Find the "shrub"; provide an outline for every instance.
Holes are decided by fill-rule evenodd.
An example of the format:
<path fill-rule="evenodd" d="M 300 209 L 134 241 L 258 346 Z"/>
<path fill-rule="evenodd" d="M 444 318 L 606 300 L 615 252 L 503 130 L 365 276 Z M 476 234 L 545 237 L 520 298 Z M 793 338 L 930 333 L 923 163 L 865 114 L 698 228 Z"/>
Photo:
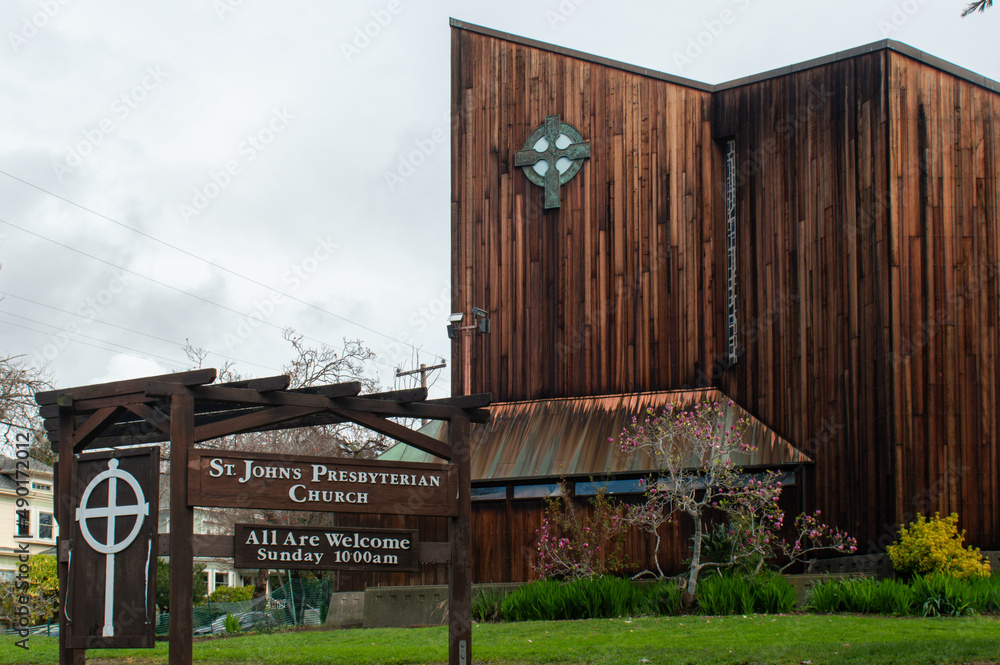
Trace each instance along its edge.
<path fill-rule="evenodd" d="M 651 603 L 651 594 L 657 604 L 666 608 L 679 607 L 680 593 L 675 584 L 673 597 L 665 589 L 668 583 L 643 588 L 626 579 L 609 576 L 582 578 L 566 582 L 551 580 L 540 580 L 520 587 L 502 599 L 499 604 L 498 619 L 508 621 L 549 620 L 602 618 L 639 615 L 648 609 Z"/>
<path fill-rule="evenodd" d="M 964 581 L 966 589 L 966 596 L 971 607 L 976 613 L 983 613 L 996 614 L 1000 613 L 1000 576 L 992 576 L 990 577 L 974 577 Z"/>
<path fill-rule="evenodd" d="M 679 614 L 681 607 L 681 590 L 677 583 L 672 580 L 660 579 L 645 587 L 645 599 L 646 603 L 644 613 L 661 616 Z"/>
<path fill-rule="evenodd" d="M 754 611 L 758 613 L 771 614 L 787 613 L 793 608 L 796 600 L 795 588 L 783 577 L 779 575 L 751 577 L 754 596 Z"/>
<path fill-rule="evenodd" d="M 911 613 L 914 601 L 910 585 L 900 580 L 877 580 L 870 578 L 853 578 L 844 580 L 834 580 L 818 583 L 812 589 L 807 603 L 810 609 L 819 612 L 845 612 L 865 614 L 885 614 L 906 615 Z"/>
<path fill-rule="evenodd" d="M 237 634 L 241 632 L 240 622 L 237 616 L 231 613 L 226 615 L 223 626 L 228 634 Z"/>
<path fill-rule="evenodd" d="M 628 565 L 624 552 L 625 536 L 625 507 L 614 502 L 604 489 L 599 489 L 596 495 L 589 500 L 593 510 L 587 510 L 578 506 L 569 498 L 565 481 L 560 483 L 561 495 L 547 498 L 545 515 L 541 527 L 537 530 L 536 561 L 531 568 L 539 578 L 571 579 L 598 576 L 618 570 Z"/>
<path fill-rule="evenodd" d="M 913 591 L 910 585 L 901 580 L 886 579 L 878 582 L 873 590 L 872 597 L 872 613 L 889 614 L 904 616 L 912 613 L 914 604 Z"/>
<path fill-rule="evenodd" d="M 0 623 L 14 627 L 22 618 L 31 624 L 46 621 L 56 616 L 59 600 L 58 587 L 57 560 L 53 555 L 39 554 L 31 557 L 26 581 L 23 577 L 6 579 L 0 579 Z"/>
<path fill-rule="evenodd" d="M 561 600 L 559 596 L 560 583 L 554 580 L 539 580 L 520 587 L 515 591 L 502 600 L 500 613 L 504 621 L 554 620 L 561 611 Z"/>
<path fill-rule="evenodd" d="M 752 614 L 754 610 L 754 602 L 755 598 L 753 588 L 744 576 L 726 573 L 708 576 L 698 584 L 697 601 L 702 613 L 713 615 Z"/>
<path fill-rule="evenodd" d="M 562 610 L 560 618 L 571 619 L 600 618 L 612 618 L 622 616 L 632 616 L 641 613 L 645 605 L 645 595 L 641 589 L 630 580 L 609 576 L 603 576 L 590 579 L 577 579 L 563 586 Z"/>
<path fill-rule="evenodd" d="M 226 603 L 246 601 L 252 599 L 254 588 L 253 586 L 234 587 L 222 586 L 224 587 L 217 587 L 208 597 L 208 603 Z"/>
<path fill-rule="evenodd" d="M 939 573 L 927 576 L 915 578 L 912 583 L 913 597 L 915 606 L 922 616 L 927 617 L 947 616 L 949 617 L 960 616 L 973 613 L 968 586 L 962 579 Z"/>
<path fill-rule="evenodd" d="M 472 602 L 472 616 L 475 621 L 482 622 L 498 621 L 502 620 L 501 606 L 504 599 L 509 595 L 506 591 L 493 587 L 487 587 L 479 590 L 474 596 Z"/>
<path fill-rule="evenodd" d="M 713 615 L 786 613 L 793 608 L 796 598 L 795 590 L 781 575 L 772 575 L 746 576 L 728 572 L 705 578 L 700 584 L 697 599 L 702 612 Z"/>
<path fill-rule="evenodd" d="M 896 571 L 908 575 L 925 575 L 933 573 L 945 573 L 956 578 L 984 577 L 990 574 L 989 564 L 982 561 L 982 556 L 978 548 L 964 547 L 965 530 L 959 533 L 957 528 L 958 516 L 955 512 L 943 519 L 936 512 L 934 517 L 928 520 L 922 515 L 907 527 L 900 527 L 899 541 L 886 548 Z"/>

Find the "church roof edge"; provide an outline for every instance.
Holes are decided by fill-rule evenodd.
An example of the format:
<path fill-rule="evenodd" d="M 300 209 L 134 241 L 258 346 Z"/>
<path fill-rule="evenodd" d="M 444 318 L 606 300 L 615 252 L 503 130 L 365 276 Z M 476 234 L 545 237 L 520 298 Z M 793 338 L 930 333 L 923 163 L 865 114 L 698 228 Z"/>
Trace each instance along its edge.
<path fill-rule="evenodd" d="M 886 39 L 793 64 L 716 84 L 710 84 L 631 64 L 473 24 L 451 18 L 450 27 L 456 28 L 548 51 L 666 81 L 707 92 L 718 92 L 794 73 L 875 52 L 885 50 L 893 51 L 994 92 L 1000 93 L 1000 83 L 977 73 L 898 41 Z"/>

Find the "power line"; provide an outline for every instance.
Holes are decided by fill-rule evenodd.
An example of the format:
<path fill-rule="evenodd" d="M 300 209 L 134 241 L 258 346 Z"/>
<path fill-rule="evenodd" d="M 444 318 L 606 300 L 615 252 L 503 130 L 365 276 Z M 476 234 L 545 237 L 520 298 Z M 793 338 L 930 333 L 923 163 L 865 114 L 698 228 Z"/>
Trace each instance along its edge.
<path fill-rule="evenodd" d="M 134 271 L 37 233 L 0 218 L 0 222 L 28 234 L 122 271 L 136 276 L 153 283 L 204 302 L 208 304 L 236 314 L 242 318 L 250 316 L 237 310 L 186 291 Z M 284 332 L 285 328 L 265 320 L 261 317 L 256 318 L 262 324 Z M 302 334 L 303 338 L 316 342 L 324 346 L 332 346 L 321 340 Z M 382 365 L 391 369 L 396 369 L 396 367 L 372 357 L 371 362 Z M 418 348 L 410 344 L 414 349 Z"/>
<path fill-rule="evenodd" d="M 118 353 L 144 360 L 150 360 L 143 355 L 138 355 L 131 353 L 110 349 L 76 339 L 68 339 L 69 342 L 88 346 L 112 353 Z M 0 323 L 15 327 L 47 335 L 51 335 L 51 333 L 8 321 L 0 320 Z M 178 369 L 186 369 L 186 366 L 175 361 L 169 361 L 173 365 Z M 137 353 L 143 353 L 141 350 Z"/>
<path fill-rule="evenodd" d="M 176 292 L 204 302 L 208 304 L 236 314 L 242 318 L 248 316 L 240 311 L 170 285 L 134 271 L 60 242 L 37 233 L 3 219 L 0 219 L 0 223 L 6 224 L 23 232 L 104 264 L 164 287 Z M 283 331 L 283 327 L 258 317 L 261 324 Z M 303 335 L 303 337 L 327 346 L 326 342 Z"/>
<path fill-rule="evenodd" d="M 106 340 L 87 335 L 78 332 L 62 331 L 69 335 L 73 335 L 128 350 L 146 354 L 150 357 L 162 360 L 171 363 L 176 363 L 179 361 L 150 352 L 137 349 Z M 43 326 L 59 329 L 57 326 L 33 319 L 4 310 L 0 310 L 0 314 L 10 316 Z M 45 333 L 53 337 L 54 333 Z"/>
<path fill-rule="evenodd" d="M 10 178 L 60 200 L 125 229 L 129 230 L 146 238 L 232 275 L 294 301 L 390 340 L 394 342 L 403 344 L 419 351 L 417 346 L 329 311 L 314 304 L 278 290 L 268 285 L 216 263 L 140 230 L 123 223 L 39 186 L 0 169 L 0 173 Z M 444 356 L 434 355 L 441 360 L 445 360 Z"/>
<path fill-rule="evenodd" d="M 133 329 L 94 318 L 84 316 L 80 314 L 7 292 L 0 292 L 0 295 L 17 299 L 83 319 L 146 337 L 183 348 L 187 348 L 185 344 Z M 257 363 L 229 356 L 212 351 L 207 352 L 223 359 L 256 366 L 265 369 L 273 371 L 282 371 L 275 368 Z M 37 322 L 54 327 L 49 324 Z"/>

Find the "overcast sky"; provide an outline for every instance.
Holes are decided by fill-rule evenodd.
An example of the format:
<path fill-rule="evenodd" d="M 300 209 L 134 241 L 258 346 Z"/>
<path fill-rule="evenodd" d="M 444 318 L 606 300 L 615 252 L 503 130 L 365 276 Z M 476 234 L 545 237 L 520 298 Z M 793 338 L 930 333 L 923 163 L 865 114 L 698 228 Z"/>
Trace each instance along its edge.
<path fill-rule="evenodd" d="M 182 0 L 156 3 L 86 0 L 5 0 L 0 7 L 0 293 L 0 352 L 48 362 L 56 385 L 69 386 L 168 372 L 191 367 L 181 349 L 185 339 L 212 352 L 205 364 L 218 367 L 230 357 L 244 376 L 273 376 L 292 356 L 280 330 L 291 326 L 315 346 L 360 338 L 379 355 L 371 369 L 391 388 L 395 368 L 433 362 L 450 353 L 444 325 L 449 311 L 449 17 L 708 83 L 718 83 L 891 37 L 991 78 L 1000 80 L 1000 7 L 962 20 L 963 0 L 908 0 L 628 2 L 606 0 L 392 1 Z M 432 396 L 448 395 L 448 370 L 437 373 Z"/>

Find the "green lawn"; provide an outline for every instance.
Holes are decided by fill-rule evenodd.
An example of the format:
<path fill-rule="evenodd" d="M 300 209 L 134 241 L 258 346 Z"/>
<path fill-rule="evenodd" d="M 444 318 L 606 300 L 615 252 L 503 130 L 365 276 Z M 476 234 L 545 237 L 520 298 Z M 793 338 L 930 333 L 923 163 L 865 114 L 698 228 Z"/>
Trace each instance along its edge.
<path fill-rule="evenodd" d="M 746 663 L 883 664 L 1000 662 L 1000 619 L 989 617 L 946 619 L 893 618 L 811 614 L 796 616 L 704 617 L 699 616 L 475 625 L 473 631 L 473 661 L 509 665 L 526 665 L 530 663 L 597 663 L 637 665 L 641 663 L 740 664 Z M 439 663 L 447 661 L 446 628 L 436 628 L 303 631 L 202 640 L 194 645 L 194 660 L 199 663 L 282 664 Z M 31 637 L 29 652 L 15 647 L 13 638 L 4 636 L 0 648 L 0 664 L 51 664 L 57 662 L 56 639 Z M 163 642 L 154 650 L 88 651 L 88 662 L 144 665 L 166 663 L 167 647 Z"/>

